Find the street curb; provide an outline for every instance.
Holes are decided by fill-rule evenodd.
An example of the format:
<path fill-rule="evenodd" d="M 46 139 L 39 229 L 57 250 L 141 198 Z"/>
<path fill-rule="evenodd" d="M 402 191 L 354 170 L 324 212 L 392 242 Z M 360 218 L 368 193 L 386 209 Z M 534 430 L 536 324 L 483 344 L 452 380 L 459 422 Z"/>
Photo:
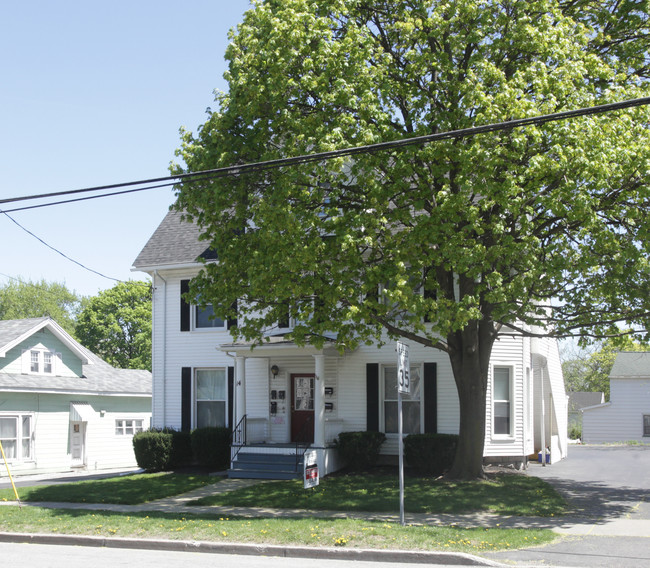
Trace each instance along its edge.
<path fill-rule="evenodd" d="M 228 543 L 219 543 L 200 541 L 114 538 L 74 535 L 15 533 L 0 532 L 0 542 L 116 548 L 223 554 L 233 554 L 255 556 L 269 556 L 291 558 L 325 559 L 403 563 L 442 564 L 448 565 L 502 567 L 503 564 L 464 553 L 363 549 L 292 547 L 275 545 Z"/>

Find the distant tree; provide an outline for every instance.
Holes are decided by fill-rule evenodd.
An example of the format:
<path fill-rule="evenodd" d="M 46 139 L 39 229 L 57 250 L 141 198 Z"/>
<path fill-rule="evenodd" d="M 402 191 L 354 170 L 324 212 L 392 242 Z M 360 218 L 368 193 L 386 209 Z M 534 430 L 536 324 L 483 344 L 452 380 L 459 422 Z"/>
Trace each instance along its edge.
<path fill-rule="evenodd" d="M 610 338 L 594 345 L 589 351 L 570 355 L 562 364 L 566 387 L 569 392 L 604 392 L 607 402 L 610 398 L 610 389 L 609 376 L 618 352 L 625 351 L 650 351 L 650 345 L 637 342 L 626 336 L 614 338 Z"/>
<path fill-rule="evenodd" d="M 151 310 L 152 292 L 150 283 L 142 281 L 119 282 L 112 288 L 101 292 L 96 296 L 89 298 L 78 318 L 76 333 L 78 340 L 86 347 L 115 367 L 151 370 L 151 343 L 152 321 Z"/>
<path fill-rule="evenodd" d="M 71 335 L 75 334 L 76 319 L 81 309 L 83 298 L 67 288 L 65 284 L 42 280 L 38 282 L 15 280 L 0 287 L 0 319 L 4 320 L 34 318 L 48 316 L 55 320 L 60 325 Z"/>

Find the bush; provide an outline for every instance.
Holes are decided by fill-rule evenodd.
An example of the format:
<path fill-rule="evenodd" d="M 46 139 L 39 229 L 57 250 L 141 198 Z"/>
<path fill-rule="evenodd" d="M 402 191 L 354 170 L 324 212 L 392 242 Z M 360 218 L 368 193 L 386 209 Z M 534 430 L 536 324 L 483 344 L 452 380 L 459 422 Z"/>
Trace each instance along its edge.
<path fill-rule="evenodd" d="M 175 468 L 183 466 L 193 465 L 194 459 L 191 441 L 191 433 L 188 431 L 180 431 L 172 429 L 166 429 L 163 431 L 170 433 L 172 436 L 172 447 L 169 466 L 171 468 Z"/>
<path fill-rule="evenodd" d="M 404 441 L 404 454 L 407 464 L 422 473 L 428 475 L 440 475 L 449 469 L 453 462 L 458 442 L 458 435 L 450 434 L 411 434 L 406 437 Z"/>
<path fill-rule="evenodd" d="M 153 430 L 149 430 L 137 433 L 133 436 L 133 446 L 136 461 L 139 467 L 149 472 L 162 471 L 168 469 L 171 460 L 172 452 L 172 434 L 168 432 Z"/>
<path fill-rule="evenodd" d="M 578 440 L 582 438 L 582 429 L 581 425 L 577 424 L 575 424 L 570 427 L 568 431 L 568 435 L 569 439 L 576 440 Z"/>
<path fill-rule="evenodd" d="M 380 449 L 386 438 L 385 434 L 380 432 L 366 431 L 358 432 L 341 432 L 335 442 L 335 445 L 341 457 L 347 464 L 349 468 L 356 471 L 365 469 L 376 464 L 379 456 Z"/>
<path fill-rule="evenodd" d="M 230 463 L 230 455 L 231 433 L 230 428 L 220 427 L 206 427 L 194 430 L 191 434 L 191 444 L 194 457 L 196 461 L 199 465 L 207 467 L 213 470 L 223 470 L 228 468 Z"/>

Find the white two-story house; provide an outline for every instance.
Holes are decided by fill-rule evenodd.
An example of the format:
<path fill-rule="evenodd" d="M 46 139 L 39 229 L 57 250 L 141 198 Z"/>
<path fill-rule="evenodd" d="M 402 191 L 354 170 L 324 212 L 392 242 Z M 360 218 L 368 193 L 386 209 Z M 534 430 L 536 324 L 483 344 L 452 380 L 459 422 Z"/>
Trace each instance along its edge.
<path fill-rule="evenodd" d="M 396 367 L 395 346 L 362 346 L 341 355 L 332 345 L 321 348 L 296 346 L 277 329 L 269 341 L 252 349 L 250 344 L 234 342 L 227 321 L 210 318 L 211 310 L 202 310 L 184 300 L 190 279 L 201 271 L 201 258 L 209 262 L 217 259 L 200 239 L 198 226 L 182 221 L 179 212 L 170 211 L 137 257 L 133 269 L 149 274 L 153 282 L 153 426 L 188 430 L 207 425 L 231 426 L 237 441 L 243 444 L 238 460 L 244 453 L 296 453 L 296 444 L 306 443 L 317 452 L 321 476 L 340 467 L 332 444 L 341 431 L 383 431 L 387 437 L 381 452 L 387 456 L 398 454 Z M 567 403 L 557 345 L 554 340 L 528 338 L 514 333 L 504 334 L 494 345 L 487 401 L 486 436 L 484 453 L 486 461 L 501 461 L 524 465 L 529 456 L 548 446 L 553 461 L 565 457 L 567 445 Z M 409 345 L 412 383 L 411 395 L 404 400 L 404 433 L 458 433 L 460 403 L 447 354 L 415 344 Z"/>

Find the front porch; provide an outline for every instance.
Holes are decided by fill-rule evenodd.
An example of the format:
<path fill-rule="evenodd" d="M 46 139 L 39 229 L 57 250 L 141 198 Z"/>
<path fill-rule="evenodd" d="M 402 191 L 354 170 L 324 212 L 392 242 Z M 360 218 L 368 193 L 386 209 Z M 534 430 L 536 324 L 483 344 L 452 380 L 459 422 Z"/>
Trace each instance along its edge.
<path fill-rule="evenodd" d="M 324 476 L 341 467 L 333 443 L 345 426 L 338 414 L 338 362 L 340 355 L 329 344 L 320 349 L 310 346 L 300 347 L 282 338 L 274 338 L 269 342 L 251 349 L 250 344 L 221 345 L 221 349 L 233 355 L 235 361 L 233 415 L 234 432 L 229 477 L 239 477 L 269 479 L 287 479 L 303 477 L 304 453 L 309 450 L 316 458 L 320 476 Z"/>

